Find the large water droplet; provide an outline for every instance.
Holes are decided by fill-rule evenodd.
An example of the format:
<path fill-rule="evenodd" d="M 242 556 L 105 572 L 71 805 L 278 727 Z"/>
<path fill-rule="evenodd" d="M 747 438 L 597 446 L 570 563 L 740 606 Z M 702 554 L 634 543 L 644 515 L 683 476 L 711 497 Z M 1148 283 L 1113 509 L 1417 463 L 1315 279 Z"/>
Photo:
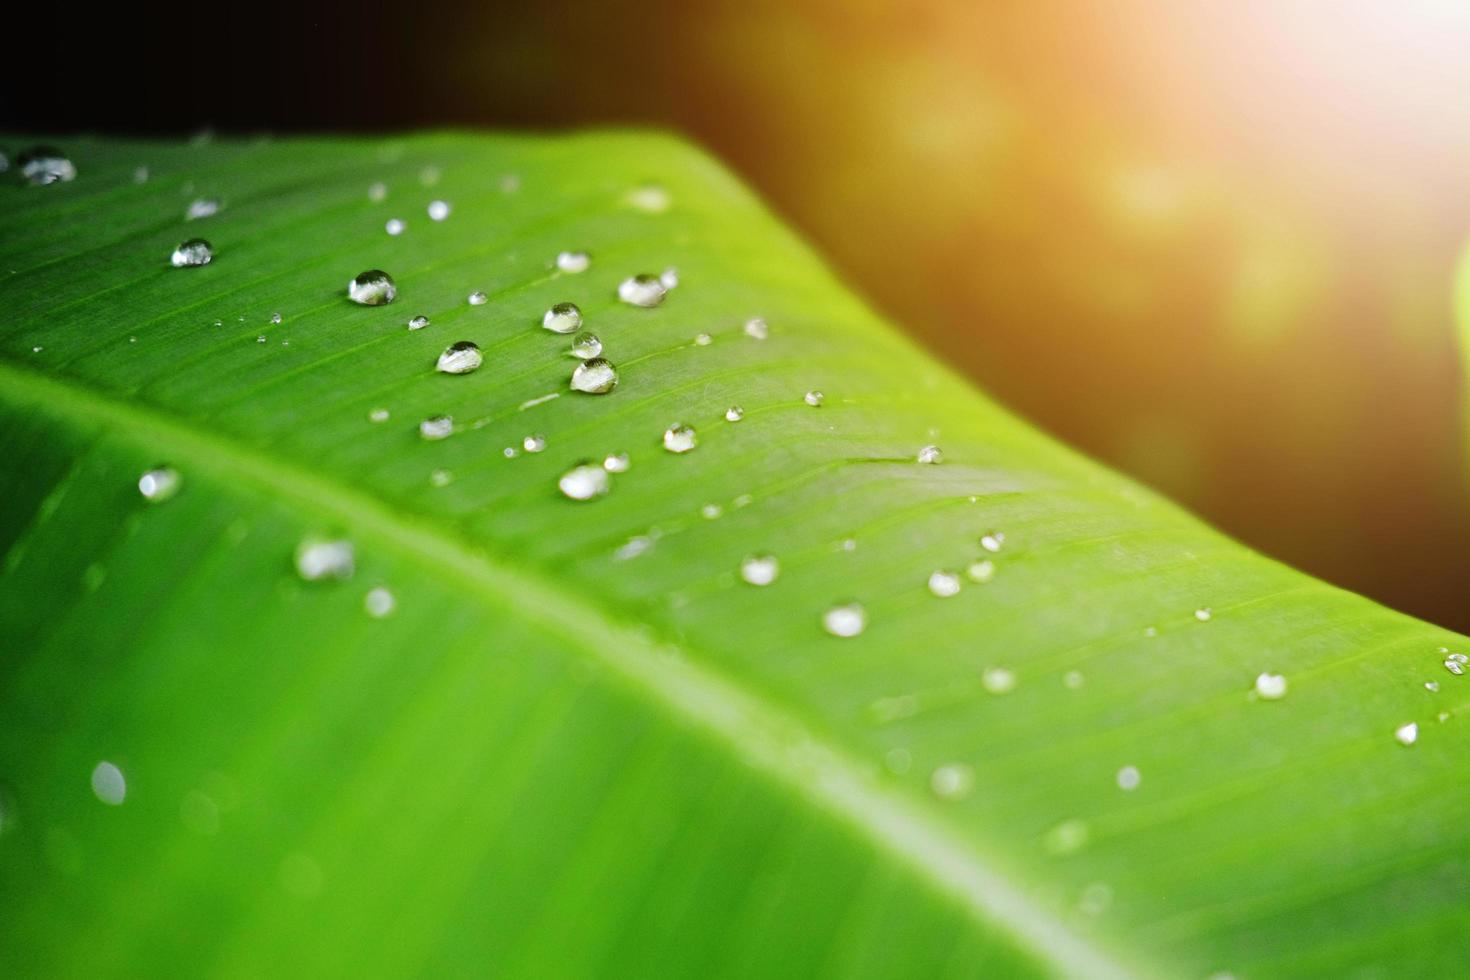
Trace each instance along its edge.
<path fill-rule="evenodd" d="M 420 423 L 419 428 L 420 436 L 427 441 L 435 441 L 447 438 L 454 432 L 454 422 L 452 417 L 447 415 L 436 415 L 426 419 Z"/>
<path fill-rule="evenodd" d="M 860 603 L 850 602 L 837 605 L 827 610 L 822 617 L 822 624 L 825 631 L 834 636 L 844 638 L 856 637 L 865 630 L 867 623 L 867 612 Z"/>
<path fill-rule="evenodd" d="M 986 692 L 995 695 L 1001 695 L 1011 692 L 1016 687 L 1017 681 L 1014 672 L 1007 668 L 991 666 L 982 671 L 982 686 Z"/>
<path fill-rule="evenodd" d="M 392 592 L 384 587 L 377 587 L 370 590 L 364 597 L 364 607 L 367 613 L 374 618 L 383 618 L 391 614 L 396 606 L 396 600 Z"/>
<path fill-rule="evenodd" d="M 306 581 L 317 581 L 329 579 L 349 579 L 355 571 L 355 554 L 353 544 L 347 540 L 309 537 L 300 541 L 295 554 L 295 565 L 298 575 Z"/>
<path fill-rule="evenodd" d="M 669 452 L 679 454 L 686 453 L 697 447 L 698 443 L 697 433 L 694 427 L 681 423 L 677 423 L 667 428 L 663 434 L 663 446 Z"/>
<path fill-rule="evenodd" d="M 175 496 L 181 485 L 181 476 L 174 467 L 161 465 L 150 469 L 141 476 L 138 483 L 139 491 L 145 499 L 152 503 L 160 503 L 168 500 Z"/>
<path fill-rule="evenodd" d="M 445 220 L 449 215 L 451 211 L 450 205 L 446 202 L 442 200 L 435 200 L 428 205 L 427 212 L 429 217 L 434 221 L 439 222 Z"/>
<path fill-rule="evenodd" d="M 951 571 L 943 570 L 935 570 L 928 579 L 928 589 L 935 596 L 945 598 L 955 596 L 961 589 L 962 583 L 959 575 Z"/>
<path fill-rule="evenodd" d="M 573 339 L 570 350 L 571 354 L 577 357 L 585 359 L 597 358 L 602 352 L 604 346 L 597 335 L 588 331 L 584 331 L 577 334 Z"/>
<path fill-rule="evenodd" d="M 472 306 L 479 306 L 488 303 L 488 296 L 482 291 L 474 291 L 468 295 L 467 300 L 468 304 Z"/>
<path fill-rule="evenodd" d="M 804 402 L 811 407 L 819 407 L 823 404 L 824 398 L 824 394 L 819 390 L 810 390 L 804 394 Z"/>
<path fill-rule="evenodd" d="M 1412 746 L 1417 740 L 1419 732 L 1417 723 L 1407 723 L 1395 729 L 1394 736 L 1397 742 L 1405 747 Z"/>
<path fill-rule="evenodd" d="M 581 326 L 583 319 L 580 310 L 575 304 L 568 302 L 562 302 L 554 305 L 543 314 L 542 323 L 543 328 L 558 334 L 566 334 L 574 332 Z"/>
<path fill-rule="evenodd" d="M 1284 675 L 1264 672 L 1257 676 L 1254 685 L 1255 695 L 1264 700 L 1279 700 L 1287 694 L 1288 682 Z"/>
<path fill-rule="evenodd" d="M 584 251 L 563 251 L 556 256 L 555 265 L 561 272 L 574 274 L 583 272 L 590 267 L 591 259 L 590 254 Z"/>
<path fill-rule="evenodd" d="M 624 303 L 645 308 L 657 307 L 662 301 L 668 291 L 657 276 L 646 274 L 640 274 L 624 279 L 618 288 L 618 298 Z"/>
<path fill-rule="evenodd" d="M 925 464 L 939 464 L 942 460 L 942 450 L 937 445 L 926 445 L 920 449 L 916 458 L 918 463 Z"/>
<path fill-rule="evenodd" d="M 349 282 L 348 295 L 351 300 L 360 305 L 373 306 L 386 305 L 396 298 L 396 286 L 392 278 L 385 271 L 373 269 L 362 272 Z"/>
<path fill-rule="evenodd" d="M 779 561 L 775 556 L 768 554 L 759 554 L 745 557 L 740 564 L 740 575 L 743 581 L 754 586 L 766 586 L 775 581 L 779 574 Z"/>
<path fill-rule="evenodd" d="M 126 780 L 119 767 L 112 762 L 102 761 L 97 764 L 91 774 L 90 780 L 92 790 L 100 801 L 111 806 L 118 806 L 124 803 L 127 791 Z"/>
<path fill-rule="evenodd" d="M 213 258 L 213 251 L 211 245 L 204 239 L 195 238 L 180 243 L 173 252 L 170 259 L 172 266 L 176 268 L 197 267 L 209 264 Z"/>
<path fill-rule="evenodd" d="M 429 326 L 430 322 L 429 317 L 422 315 L 418 315 L 410 319 L 407 325 L 409 330 L 414 331 L 420 330 Z"/>
<path fill-rule="evenodd" d="M 436 368 L 438 372 L 454 375 L 468 374 L 478 369 L 484 360 L 478 345 L 470 341 L 460 341 L 452 344 L 443 351 L 437 361 Z"/>
<path fill-rule="evenodd" d="M 206 218 L 213 216 L 220 210 L 221 205 L 218 199 L 200 198 L 191 202 L 186 211 L 186 220 L 194 220 Z"/>
<path fill-rule="evenodd" d="M 23 152 L 17 158 L 17 163 L 22 176 L 30 185 L 39 186 L 72 181 L 76 176 L 76 170 L 73 164 L 60 150 L 46 146 L 39 146 Z"/>
<path fill-rule="evenodd" d="M 974 769 L 965 763 L 949 763 L 935 768 L 931 774 L 930 781 L 931 790 L 938 799 L 952 802 L 963 799 L 972 793 L 975 781 Z"/>
<path fill-rule="evenodd" d="M 570 381 L 570 387 L 577 391 L 592 394 L 605 394 L 613 390 L 618 381 L 617 368 L 610 362 L 598 356 L 585 361 L 574 369 Z"/>
<path fill-rule="evenodd" d="M 606 494 L 610 486 L 610 478 L 606 469 L 592 461 L 584 461 L 576 465 L 561 476 L 558 482 L 559 490 L 570 499 L 580 501 L 590 500 Z"/>
<path fill-rule="evenodd" d="M 630 459 L 629 454 L 625 453 L 615 453 L 606 455 L 602 464 L 604 469 L 610 473 L 620 473 L 627 472 L 630 468 Z"/>
<path fill-rule="evenodd" d="M 767 339 L 769 333 L 769 329 L 767 323 L 763 318 L 755 317 L 746 321 L 743 328 L 746 335 L 754 339 L 761 340 Z"/>

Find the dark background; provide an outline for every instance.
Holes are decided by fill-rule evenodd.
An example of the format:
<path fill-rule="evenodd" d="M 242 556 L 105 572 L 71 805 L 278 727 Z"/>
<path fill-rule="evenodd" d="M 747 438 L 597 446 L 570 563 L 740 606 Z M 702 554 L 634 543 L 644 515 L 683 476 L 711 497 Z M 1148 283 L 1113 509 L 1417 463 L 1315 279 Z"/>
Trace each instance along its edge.
<path fill-rule="evenodd" d="M 1470 631 L 1470 549 L 1461 368 L 1453 333 L 1452 283 L 1470 224 L 1470 13 L 1450 4 L 1243 2 L 1225 5 L 1154 3 L 783 2 L 424 4 L 346 8 L 306 3 L 39 10 L 40 27 L 13 28 L 0 120 L 6 130 L 184 135 L 209 125 L 221 133 L 372 132 L 434 126 L 537 128 L 641 122 L 680 130 L 722 156 L 828 255 L 851 283 L 911 333 L 1020 412 L 1075 445 L 1148 481 L 1249 543 L 1313 573 L 1444 624 Z"/>

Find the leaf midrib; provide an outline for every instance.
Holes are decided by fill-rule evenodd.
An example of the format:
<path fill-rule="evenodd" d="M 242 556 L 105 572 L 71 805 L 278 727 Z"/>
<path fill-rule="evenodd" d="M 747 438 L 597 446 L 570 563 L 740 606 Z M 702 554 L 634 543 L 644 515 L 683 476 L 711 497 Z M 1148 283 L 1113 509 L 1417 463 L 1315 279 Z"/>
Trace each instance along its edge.
<path fill-rule="evenodd" d="M 808 803 L 849 826 L 959 905 L 976 921 L 1007 933 L 1041 963 L 1066 976 L 1123 977 L 1141 972 L 1071 929 L 1031 901 L 1000 869 L 1002 864 L 915 801 L 872 778 L 870 767 L 816 735 L 801 721 L 688 655 L 669 656 L 679 645 L 660 642 L 658 646 L 583 590 L 562 590 L 537 571 L 473 549 L 422 520 L 393 513 L 376 499 L 297 465 L 257 451 L 232 438 L 70 381 L 44 375 L 0 358 L 0 380 L 7 397 L 28 400 L 50 415 L 113 426 L 177 450 L 172 455 L 230 475 L 328 520 L 378 539 L 493 600 L 514 594 L 518 605 L 538 611 L 537 622 L 560 634 L 683 722 L 727 746 L 733 756 L 797 792 Z"/>

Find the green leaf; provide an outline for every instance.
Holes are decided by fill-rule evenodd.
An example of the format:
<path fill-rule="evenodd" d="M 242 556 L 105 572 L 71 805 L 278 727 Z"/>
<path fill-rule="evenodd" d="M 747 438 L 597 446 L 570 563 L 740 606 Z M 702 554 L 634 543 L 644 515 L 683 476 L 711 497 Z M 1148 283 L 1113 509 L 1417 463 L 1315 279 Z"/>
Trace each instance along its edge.
<path fill-rule="evenodd" d="M 686 975 L 1450 975 L 1465 966 L 1470 810 L 1464 777 L 1469 681 L 1442 666 L 1466 641 L 1274 564 L 1016 421 L 903 339 L 855 299 L 738 184 L 698 152 L 663 136 L 601 133 L 562 137 L 462 136 L 163 144 L 72 140 L 75 182 L 0 188 L 5 318 L 0 324 L 0 651 L 0 972 L 7 976 Z M 575 301 L 622 378 L 606 397 L 569 392 L 568 339 L 539 328 L 544 309 Z M 301 581 L 292 555 L 311 534 L 351 540 L 357 564 L 351 580 Z M 604 498 L 574 503 L 556 485 L 570 465 L 623 450 L 632 460 Z M 674 266 L 681 282 L 655 310 L 617 302 L 622 278 Z M 372 267 L 397 277 L 398 300 L 376 309 L 347 302 L 346 281 Z M 434 373 L 437 354 L 459 339 L 480 344 L 485 366 L 463 377 Z M 994 578 L 939 599 L 928 576 L 990 559 Z M 823 612 L 849 600 L 866 608 L 867 629 L 845 639 L 824 632 Z M 138 477 L 163 462 L 183 478 L 172 500 L 149 503 Z M 216 247 L 211 265 L 175 270 L 169 252 L 195 235 Z M 739 580 L 741 558 L 769 551 L 781 575 L 763 588 Z M 698 427 L 697 449 L 666 453 L 660 433 L 677 421 Z M 422 441 L 416 424 L 440 412 L 457 420 L 451 439 Z M 561 274 L 550 260 L 562 249 L 590 249 L 590 270 Z M 665 213 L 634 206 L 628 192 L 647 184 L 667 191 Z M 1282 700 L 1252 696 L 1263 671 L 1288 679 Z M 383 586 L 397 602 L 389 616 L 368 615 L 364 596 Z M 195 196 L 219 198 L 218 215 L 184 222 Z M 434 197 L 453 205 L 442 223 L 425 215 Z M 539 432 L 545 451 L 505 454 Z M 770 324 L 765 341 L 743 329 L 757 315 Z M 931 442 L 944 462 L 915 461 Z"/>

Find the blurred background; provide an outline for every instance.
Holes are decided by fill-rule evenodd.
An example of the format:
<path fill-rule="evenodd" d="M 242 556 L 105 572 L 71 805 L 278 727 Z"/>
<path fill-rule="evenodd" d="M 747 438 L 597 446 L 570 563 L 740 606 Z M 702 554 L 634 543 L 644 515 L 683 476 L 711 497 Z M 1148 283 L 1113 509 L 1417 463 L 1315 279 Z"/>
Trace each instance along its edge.
<path fill-rule="evenodd" d="M 1077 447 L 1146 481 L 1262 551 L 1403 610 L 1470 631 L 1470 524 L 1461 370 L 1453 324 L 1454 275 L 1470 226 L 1470 3 L 1457 0 L 1234 0 L 1220 3 L 723 0 L 328 5 L 300 3 L 36 11 L 55 22 L 27 35 L 9 62 L 0 120 L 7 129 L 179 135 L 210 125 L 221 132 L 380 131 L 429 126 L 526 127 L 643 123 L 681 130 L 726 160 L 829 257 L 847 280 L 924 344 L 1025 416 Z"/>

